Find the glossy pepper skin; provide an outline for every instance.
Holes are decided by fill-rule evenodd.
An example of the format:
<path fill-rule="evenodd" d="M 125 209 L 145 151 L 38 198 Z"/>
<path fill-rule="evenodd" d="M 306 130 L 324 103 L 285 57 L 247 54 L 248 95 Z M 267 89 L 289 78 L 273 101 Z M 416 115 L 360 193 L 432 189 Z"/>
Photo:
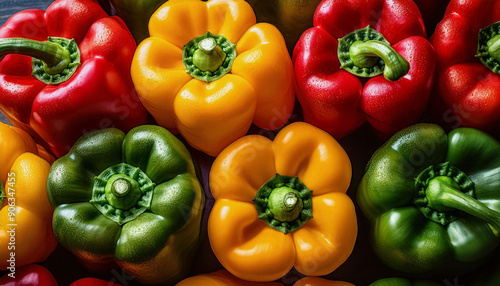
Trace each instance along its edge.
<path fill-rule="evenodd" d="M 360 208 L 372 223 L 371 240 L 374 251 L 383 263 L 397 270 L 410 273 L 453 273 L 469 271 L 480 264 L 499 245 L 500 215 L 500 143 L 485 133 L 476 129 L 466 128 L 455 129 L 447 135 L 440 126 L 422 123 L 407 128 L 397 133 L 373 154 L 358 188 L 357 197 Z"/>
<path fill-rule="evenodd" d="M 171 0 L 162 5 L 152 16 L 149 23 L 150 38 L 143 41 L 138 47 L 133 59 L 131 72 L 140 100 L 160 125 L 170 130 L 177 130 L 191 146 L 211 156 L 215 156 L 230 143 L 245 135 L 252 123 L 261 128 L 274 130 L 284 126 L 293 111 L 294 101 L 293 74 L 291 61 L 282 35 L 273 25 L 262 23 L 256 24 L 255 14 L 249 4 L 242 0 L 211 0 L 207 1 L 191 0 L 185 1 Z M 205 38 L 217 39 L 213 49 L 202 52 L 200 42 Z"/>
<path fill-rule="evenodd" d="M 305 275 L 317 276 L 329 274 L 344 262 L 351 253 L 357 236 L 357 224 L 355 210 L 351 200 L 346 194 L 351 178 L 351 165 L 348 156 L 339 144 L 325 132 L 307 123 L 297 122 L 287 126 L 279 132 L 273 141 L 259 135 L 249 135 L 238 140 L 229 146 L 216 158 L 209 175 L 210 187 L 215 203 L 209 217 L 208 232 L 213 252 L 224 267 L 238 278 L 253 281 L 273 281 L 283 276 L 293 267 Z M 294 217 L 286 218 L 286 214 L 301 211 Z M 297 183 L 294 187 L 290 187 L 289 181 Z M 276 182 L 275 188 L 267 188 Z M 299 191 L 299 200 L 294 194 Z M 306 212 L 312 213 L 311 219 Z M 302 183 L 302 188 L 296 188 Z M 286 194 L 281 193 L 284 189 Z"/>
<path fill-rule="evenodd" d="M 51 169 L 47 182 L 47 190 L 50 202 L 54 208 L 53 226 L 55 235 L 60 243 L 85 263 L 96 265 L 109 264 L 115 262 L 126 272 L 142 283 L 172 283 L 182 279 L 188 270 L 199 240 L 201 218 L 204 206 L 205 197 L 195 172 L 195 167 L 188 151 L 180 141 L 163 127 L 144 125 L 135 128 L 125 135 L 122 131 L 113 128 L 94 131 L 84 135 L 77 141 L 68 154 L 55 161 Z"/>
<path fill-rule="evenodd" d="M 129 71 L 136 44 L 122 20 L 117 17 L 109 17 L 95 0 L 57 0 L 49 6 L 46 12 L 39 10 L 26 10 L 13 15 L 0 29 L 0 42 L 2 49 L 0 57 L 5 56 L 0 62 L 0 109 L 13 124 L 25 130 L 38 139 L 57 157 L 64 155 L 82 134 L 94 129 L 114 127 L 128 131 L 133 127 L 147 122 L 147 112 L 138 99 L 132 83 Z M 70 49 L 59 46 L 56 52 L 52 52 L 47 46 L 50 42 L 47 37 L 58 38 L 75 41 L 69 58 L 53 56 L 65 54 Z M 45 67 L 33 70 L 31 56 L 45 59 Z M 65 62 L 68 66 L 62 71 L 54 70 L 47 73 L 47 66 L 53 65 L 62 66 Z M 29 39 L 42 42 L 37 49 L 33 42 L 26 43 Z M 23 39 L 22 43 L 11 44 L 12 38 Z M 45 82 L 34 76 L 32 72 L 44 78 Z M 59 77 L 63 80 L 60 84 L 55 82 Z M 45 81 L 48 76 L 52 76 L 51 81 Z M 17 51 L 25 54 L 11 54 Z"/>
<path fill-rule="evenodd" d="M 454 128 L 461 126 L 476 128 L 489 132 L 500 132 L 500 90 L 499 86 L 500 75 L 483 64 L 480 57 L 476 56 L 480 53 L 477 49 L 479 45 L 484 47 L 488 45 L 488 39 L 479 40 L 480 30 L 484 29 L 500 20 L 500 1 L 478 0 L 457 1 L 451 0 L 443 19 L 438 25 L 431 41 L 435 49 L 437 57 L 437 67 L 436 82 L 433 93 L 431 105 L 434 116 L 443 126 Z M 491 55 L 491 62 L 498 64 L 493 51 Z M 494 33 L 488 36 L 494 37 Z"/>
<path fill-rule="evenodd" d="M 15 278 L 10 277 L 7 273 L 0 278 L 0 284 L 4 286 L 59 286 L 56 280 L 49 270 L 42 266 L 37 264 L 30 264 L 16 269 Z"/>
<path fill-rule="evenodd" d="M 307 1 L 295 0 L 247 0 L 250 4 L 255 12 L 256 16 L 258 22 L 265 22 L 275 25 L 280 30 L 284 37 L 290 54 L 292 54 L 295 45 L 303 32 L 313 25 L 313 15 L 316 8 L 321 0 L 311 0 Z"/>
<path fill-rule="evenodd" d="M 426 34 L 423 22 L 417 7 L 413 1 L 409 0 L 388 1 L 384 0 L 324 0 L 318 5 L 314 17 L 314 26 L 303 33 L 294 50 L 293 58 L 297 97 L 302 107 L 305 121 L 325 130 L 337 139 L 345 137 L 367 121 L 375 132 L 380 138 L 387 138 L 399 130 L 419 120 L 427 103 L 432 85 L 435 66 L 435 55 L 432 47 L 425 38 Z M 339 58 L 340 54 L 336 49 L 355 41 L 347 36 L 354 32 L 360 35 L 367 46 L 370 38 L 364 39 L 365 34 L 376 35 L 377 30 L 383 38 L 375 43 L 385 42 L 384 52 L 378 47 L 354 56 L 352 48 L 347 50 L 347 64 Z M 385 73 L 394 67 L 405 68 L 388 78 Z M 385 57 L 384 61 L 379 60 L 375 65 L 373 54 Z M 353 73 L 347 69 L 351 62 L 351 70 L 357 71 L 361 74 Z M 399 59 L 388 64 L 388 58 Z M 359 57 L 360 62 L 354 62 L 353 57 Z M 369 32 L 363 31 L 368 27 L 373 29 Z M 384 69 L 384 75 L 379 73 Z"/>
<path fill-rule="evenodd" d="M 0 270 L 14 270 L 18 267 L 29 264 L 44 261 L 53 251 L 57 247 L 57 242 L 52 232 L 52 208 L 49 203 L 46 192 L 46 182 L 53 157 L 47 154 L 41 147 L 36 145 L 32 138 L 25 132 L 15 127 L 0 123 L 0 246 Z M 10 255 L 14 253 L 14 258 Z"/>
<path fill-rule="evenodd" d="M 229 273 L 227 270 L 220 270 L 215 272 L 206 274 L 201 274 L 193 277 L 187 278 L 175 285 L 178 286 L 191 286 L 195 285 L 212 286 L 279 286 L 284 284 L 273 282 L 258 282 L 246 281 L 238 278 Z"/>

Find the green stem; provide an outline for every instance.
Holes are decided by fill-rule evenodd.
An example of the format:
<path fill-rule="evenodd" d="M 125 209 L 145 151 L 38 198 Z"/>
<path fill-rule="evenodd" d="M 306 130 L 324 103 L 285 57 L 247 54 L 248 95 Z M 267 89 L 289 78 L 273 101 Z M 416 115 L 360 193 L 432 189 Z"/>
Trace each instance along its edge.
<path fill-rule="evenodd" d="M 447 211 L 456 209 L 463 211 L 488 223 L 497 237 L 500 233 L 500 212 L 490 209 L 477 200 L 461 192 L 457 183 L 451 178 L 444 176 L 439 176 L 434 178 L 430 181 L 426 191 L 426 196 L 428 200 L 428 206 L 438 211 Z"/>
<path fill-rule="evenodd" d="M 215 81 L 231 71 L 233 61 L 236 57 L 236 52 L 235 45 L 223 36 L 206 32 L 206 33 L 193 39 L 183 47 L 183 63 L 187 73 L 197 79 L 207 82 Z"/>
<path fill-rule="evenodd" d="M 488 26 L 480 30 L 478 34 L 478 39 L 477 52 L 476 57 L 479 58 L 480 62 L 488 68 L 495 73 L 500 74 L 500 25 L 500 21 Z"/>
<path fill-rule="evenodd" d="M 257 212 L 259 218 L 272 228 L 287 234 L 299 229 L 312 217 L 312 191 L 307 188 L 297 177 L 284 176 L 277 174 L 263 185 L 259 189 L 256 195 L 253 199 Z"/>
<path fill-rule="evenodd" d="M 39 59 L 46 63 L 50 70 L 50 74 L 55 74 L 60 72 L 66 68 L 70 62 L 70 52 L 59 44 L 48 41 L 44 41 L 44 42 L 21 38 L 5 38 L 0 40 L 0 58 L 1 58 L 8 54 L 20 54 Z"/>
<path fill-rule="evenodd" d="M 103 215 L 121 225 L 136 218 L 150 208 L 155 184 L 149 179 L 147 175 L 138 168 L 132 166 L 125 163 L 121 163 L 116 165 L 111 166 L 103 171 L 100 175 L 94 178 L 94 184 L 92 192 L 92 198 L 90 201 Z"/>
<path fill-rule="evenodd" d="M 208 37 L 198 43 L 198 50 L 194 53 L 193 58 L 193 64 L 197 67 L 202 71 L 208 71 L 213 72 L 217 71 L 224 61 L 227 55 L 222 51 L 221 47 L 217 45 L 217 43 L 214 38 Z"/>
<path fill-rule="evenodd" d="M 500 61 L 500 35 L 497 35 L 493 37 L 486 43 L 488 52 L 491 57 L 497 61 Z"/>
<path fill-rule="evenodd" d="M 0 39 L 0 59 L 9 54 L 18 54 L 28 56 L 33 58 L 33 75 L 43 82 L 49 84 L 58 84 L 69 79 L 76 70 L 76 68 L 80 63 L 80 53 L 78 47 L 74 41 L 62 38 L 49 37 L 48 41 L 39 41 L 21 38 L 8 38 Z"/>
<path fill-rule="evenodd" d="M 292 222 L 298 218 L 303 208 L 303 203 L 299 193 L 295 190 L 288 187 L 281 187 L 273 190 L 269 197 L 268 206 L 269 210 L 273 213 L 275 219 L 284 222 Z"/>
<path fill-rule="evenodd" d="M 388 44 L 381 41 L 373 40 L 368 41 L 355 41 L 350 47 L 350 56 L 354 64 L 355 65 L 362 68 L 369 68 L 375 65 L 379 57 L 384 61 L 385 65 L 383 73 L 385 78 L 391 81 L 395 81 L 409 72 L 409 63 Z"/>

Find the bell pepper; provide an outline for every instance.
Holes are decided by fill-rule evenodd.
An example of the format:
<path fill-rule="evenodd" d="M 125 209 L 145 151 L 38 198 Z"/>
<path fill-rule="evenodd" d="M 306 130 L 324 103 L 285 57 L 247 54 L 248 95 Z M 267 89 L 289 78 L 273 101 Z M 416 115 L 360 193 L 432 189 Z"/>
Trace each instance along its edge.
<path fill-rule="evenodd" d="M 18 267 L 29 264 L 43 261 L 56 249 L 57 243 L 52 232 L 52 209 L 49 203 L 46 192 L 46 182 L 50 167 L 49 161 L 53 161 L 53 157 L 49 155 L 37 146 L 31 137 L 25 132 L 15 127 L 0 123 L 0 246 L 0 270 L 7 270 L 14 273 Z"/>
<path fill-rule="evenodd" d="M 57 282 L 53 275 L 44 267 L 40 265 L 34 264 L 30 264 L 24 266 L 17 269 L 13 278 L 12 275 L 6 274 L 0 277 L 0 285 L 7 286 L 58 286 Z"/>
<path fill-rule="evenodd" d="M 178 286 L 192 286 L 196 285 L 211 286 L 279 286 L 284 284 L 273 282 L 254 282 L 242 280 L 236 277 L 231 274 L 226 270 L 220 270 L 215 272 L 207 274 L 202 274 L 182 280 L 182 281 L 175 285 Z"/>
<path fill-rule="evenodd" d="M 399 130 L 418 121 L 423 113 L 431 91 L 435 66 L 435 54 L 429 42 L 424 38 L 426 34 L 423 22 L 417 6 L 410 0 L 371 0 L 367 1 L 353 0 L 324 0 L 319 5 L 314 16 L 314 26 L 303 33 L 294 50 L 293 58 L 298 100 L 302 107 L 305 121 L 322 129 L 339 139 L 349 134 L 367 121 L 378 136 L 386 139 Z"/>
<path fill-rule="evenodd" d="M 321 0 L 310 0 L 306 1 L 298 0 L 247 0 L 255 11 L 256 17 L 258 22 L 265 22 L 275 25 L 280 30 L 284 37 L 290 54 L 292 54 L 295 45 L 303 32 L 313 25 L 313 15 L 316 8 Z"/>
<path fill-rule="evenodd" d="M 213 252 L 225 269 L 237 277 L 248 281 L 273 281 L 285 275 L 293 267 L 301 273 L 310 276 L 327 275 L 337 268 L 351 255 L 357 235 L 357 222 L 353 203 L 346 193 L 349 186 L 352 174 L 350 160 L 341 146 L 327 133 L 307 123 L 297 122 L 287 126 L 279 132 L 273 141 L 259 135 L 249 135 L 238 140 L 223 150 L 213 163 L 209 176 L 210 189 L 215 201 L 208 223 L 208 233 Z"/>
<path fill-rule="evenodd" d="M 354 286 L 356 285 L 347 282 L 341 281 L 333 281 L 318 277 L 306 277 L 299 280 L 295 283 L 294 282 L 293 286 Z"/>
<path fill-rule="evenodd" d="M 193 161 L 187 149 L 177 138 L 165 129 L 158 126 L 145 125 L 133 128 L 126 136 L 121 130 L 113 128 L 93 131 L 82 136 L 74 145 L 68 154 L 55 161 L 50 171 L 47 182 L 47 190 L 50 202 L 54 208 L 53 229 L 57 240 L 84 263 L 90 265 L 109 265 L 115 262 L 127 273 L 143 283 L 170 283 L 183 279 L 188 270 L 199 240 L 201 217 L 203 212 L 205 197 L 200 183 L 197 178 Z"/>
<path fill-rule="evenodd" d="M 91 277 L 87 278 L 83 278 L 76 281 L 70 284 L 70 286 L 121 286 L 121 284 L 118 284 L 108 281 L 95 278 L 89 278 Z"/>
<path fill-rule="evenodd" d="M 494 133 L 500 131 L 500 82 L 498 53 L 495 49 L 500 38 L 498 30 L 500 23 L 500 1 L 482 0 L 466 0 L 462 1 L 451 1 L 443 19 L 438 25 L 434 34 L 431 38 L 437 57 L 437 67 L 436 82 L 431 102 L 432 112 L 439 123 L 444 126 L 454 128 L 461 126 L 475 128 Z"/>
<path fill-rule="evenodd" d="M 293 74 L 291 61 L 282 35 L 274 26 L 264 23 L 257 24 L 253 10 L 248 3 L 242 0 L 210 0 L 206 1 L 192 0 L 170 0 L 161 6 L 152 16 L 149 23 L 150 36 L 138 46 L 133 59 L 131 72 L 140 100 L 160 125 L 173 131 L 178 131 L 192 147 L 214 157 L 229 144 L 246 134 L 252 123 L 263 129 L 278 129 L 286 123 L 293 110 L 294 100 Z"/>
<path fill-rule="evenodd" d="M 478 267 L 500 243 L 500 143 L 484 132 L 470 128 L 458 128 L 447 134 L 440 126 L 422 123 L 407 128 L 397 133 L 373 154 L 358 188 L 357 197 L 360 208 L 372 223 L 371 242 L 375 253 L 383 263 L 399 271 L 418 274 L 464 273 Z"/>
<path fill-rule="evenodd" d="M 95 0 L 57 0 L 48 7 L 46 12 L 39 10 L 26 10 L 13 15 L 0 29 L 0 66 L 0 111 L 15 125 L 27 131 L 58 157 L 63 156 L 83 133 L 95 129 L 114 127 L 128 131 L 133 127 L 147 122 L 147 111 L 141 105 L 133 86 L 129 71 L 136 44 L 122 20 L 117 17 L 109 17 Z"/>

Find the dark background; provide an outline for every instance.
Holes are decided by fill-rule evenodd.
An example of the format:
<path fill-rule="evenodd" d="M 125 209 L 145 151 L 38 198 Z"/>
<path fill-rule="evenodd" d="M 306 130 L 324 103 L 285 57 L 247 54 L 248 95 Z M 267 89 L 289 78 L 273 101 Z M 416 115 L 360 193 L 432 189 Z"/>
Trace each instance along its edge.
<path fill-rule="evenodd" d="M 344 264 L 326 278 L 334 280 L 340 280 L 350 282 L 359 285 L 366 285 L 378 279 L 388 277 L 412 277 L 390 269 L 379 262 L 370 248 L 368 240 L 369 234 L 369 224 L 355 202 L 358 216 L 358 237 L 353 253 Z M 86 270 L 73 255 L 60 246 L 54 252 L 45 262 L 39 263 L 49 269 L 61 285 L 68 285 L 78 279 L 86 277 L 95 277 L 127 285 L 140 285 L 119 269 L 97 273 Z M 351 186 L 347 194 L 356 202 L 355 192 L 357 185 L 361 178 L 365 166 L 372 154 L 383 142 L 376 138 L 366 125 L 354 133 L 339 141 L 348 154 L 352 162 L 353 174 Z M 208 199 L 207 207 L 205 213 L 202 230 L 202 241 L 192 267 L 191 275 L 216 271 L 222 268 L 211 250 L 206 231 L 206 224 L 211 206 L 213 202 L 208 189 L 208 175 L 213 158 L 194 150 L 190 150 L 201 166 L 205 189 Z M 48 0 L 0 0 L 0 25 L 3 25 L 8 18 L 15 13 L 22 10 L 36 8 L 45 10 L 52 1 Z M 469 281 L 479 274 L 480 270 L 476 270 L 462 276 L 444 276 L 420 277 L 442 282 L 447 286 L 467 285 Z M 286 285 L 290 285 L 303 276 L 293 269 L 289 273 L 278 281 Z M 263 135 L 273 139 L 276 132 L 265 131 L 252 127 L 249 133 Z M 302 121 L 301 113 L 297 103 L 294 115 L 292 116 L 291 121 Z M 498 255 L 481 270 L 491 268 L 499 264 Z M 0 113 L 0 121 L 8 123 L 6 118 Z"/>

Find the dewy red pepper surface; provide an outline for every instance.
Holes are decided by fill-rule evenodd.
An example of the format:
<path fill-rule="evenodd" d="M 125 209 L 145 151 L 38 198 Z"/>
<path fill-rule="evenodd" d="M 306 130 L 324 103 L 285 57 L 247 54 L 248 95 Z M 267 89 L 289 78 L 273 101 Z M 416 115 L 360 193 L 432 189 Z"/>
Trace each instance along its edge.
<path fill-rule="evenodd" d="M 122 20 L 117 17 L 109 17 L 95 0 L 57 0 L 49 6 L 46 12 L 36 9 L 22 11 L 12 16 L 0 29 L 0 109 L 13 124 L 27 131 L 33 136 L 45 142 L 47 147 L 58 157 L 64 155 L 76 140 L 84 133 L 93 129 L 116 127 L 127 131 L 135 126 L 146 123 L 147 113 L 138 99 L 130 77 L 130 65 L 136 45 L 134 40 Z"/>
<path fill-rule="evenodd" d="M 323 0 L 317 8 L 314 17 L 314 27 L 306 31 L 301 37 L 295 48 L 293 57 L 296 79 L 297 95 L 302 107 L 305 120 L 328 132 L 338 139 L 350 133 L 367 121 L 371 125 L 378 136 L 384 138 L 419 120 L 425 108 L 431 89 L 435 65 L 435 54 L 429 42 L 424 38 L 426 34 L 423 21 L 417 6 L 412 0 Z"/>
<path fill-rule="evenodd" d="M 465 0 L 457 1 L 451 0 L 443 19 L 438 25 L 431 41 L 435 49 L 438 60 L 436 82 L 431 102 L 431 106 L 436 119 L 452 128 L 463 126 L 476 128 L 491 132 L 500 132 L 500 72 L 498 68 L 500 64 L 500 53 L 498 49 L 500 42 L 500 1 L 494 0 Z"/>

